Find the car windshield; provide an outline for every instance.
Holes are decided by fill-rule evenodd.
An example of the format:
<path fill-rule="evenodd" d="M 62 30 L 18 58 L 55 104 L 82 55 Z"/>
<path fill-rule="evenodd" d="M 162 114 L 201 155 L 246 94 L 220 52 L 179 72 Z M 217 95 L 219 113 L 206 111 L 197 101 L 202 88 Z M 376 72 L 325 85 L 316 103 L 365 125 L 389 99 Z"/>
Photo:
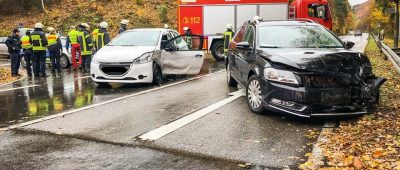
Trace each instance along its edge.
<path fill-rule="evenodd" d="M 114 39 L 109 43 L 109 46 L 157 46 L 160 36 L 161 31 L 127 31 L 122 34 Z"/>
<path fill-rule="evenodd" d="M 260 48 L 344 48 L 342 43 L 334 36 L 331 33 L 321 26 L 312 25 L 310 26 L 267 26 L 259 27 L 258 43 Z"/>

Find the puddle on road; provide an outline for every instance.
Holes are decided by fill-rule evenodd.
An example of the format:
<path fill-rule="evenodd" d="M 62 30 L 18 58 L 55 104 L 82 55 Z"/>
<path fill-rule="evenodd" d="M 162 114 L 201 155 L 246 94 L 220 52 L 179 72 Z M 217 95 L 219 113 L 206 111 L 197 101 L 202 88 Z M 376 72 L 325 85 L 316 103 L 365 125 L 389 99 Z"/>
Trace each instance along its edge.
<path fill-rule="evenodd" d="M 97 87 L 92 81 L 88 74 L 64 70 L 62 74 L 58 76 L 51 75 L 45 79 L 39 80 L 31 80 L 25 79 L 19 82 L 17 82 L 7 87 L 0 87 L 0 89 L 6 89 L 22 87 L 33 85 L 38 85 L 38 86 L 8 91 L 0 92 L 0 128 L 14 124 L 32 120 L 72 109 L 80 108 L 91 104 L 105 101 L 126 95 L 132 93 L 153 88 L 156 86 L 149 85 L 127 84 L 112 84 L 108 87 Z M 212 59 L 206 59 L 199 75 L 204 75 L 224 69 L 224 62 L 216 62 Z M 182 76 L 178 77 L 168 77 L 167 84 L 190 78 L 192 76 Z"/>

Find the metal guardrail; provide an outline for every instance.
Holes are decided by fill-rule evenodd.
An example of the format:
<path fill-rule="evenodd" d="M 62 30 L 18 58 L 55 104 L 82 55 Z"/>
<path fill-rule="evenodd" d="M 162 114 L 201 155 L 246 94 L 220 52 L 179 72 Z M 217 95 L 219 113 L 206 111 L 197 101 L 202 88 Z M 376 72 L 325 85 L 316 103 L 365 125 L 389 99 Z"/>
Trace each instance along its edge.
<path fill-rule="evenodd" d="M 386 56 L 386 58 L 390 60 L 394 66 L 397 72 L 400 74 L 400 56 L 399 58 L 400 52 L 400 48 L 394 49 L 392 49 L 379 39 L 378 37 L 373 34 L 372 35 L 373 37 L 378 46 L 381 50 Z"/>

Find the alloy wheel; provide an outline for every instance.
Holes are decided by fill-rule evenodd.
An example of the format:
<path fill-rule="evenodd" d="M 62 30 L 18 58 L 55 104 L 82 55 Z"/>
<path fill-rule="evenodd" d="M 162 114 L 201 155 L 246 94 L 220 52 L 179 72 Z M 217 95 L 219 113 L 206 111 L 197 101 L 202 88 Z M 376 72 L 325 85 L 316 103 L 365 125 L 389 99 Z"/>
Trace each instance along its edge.
<path fill-rule="evenodd" d="M 249 104 L 252 108 L 257 110 L 258 109 L 261 107 L 262 107 L 261 93 L 261 89 L 260 82 L 257 80 L 253 80 L 249 83 L 248 88 L 248 92 L 247 90 L 248 96 L 247 94 Z"/>

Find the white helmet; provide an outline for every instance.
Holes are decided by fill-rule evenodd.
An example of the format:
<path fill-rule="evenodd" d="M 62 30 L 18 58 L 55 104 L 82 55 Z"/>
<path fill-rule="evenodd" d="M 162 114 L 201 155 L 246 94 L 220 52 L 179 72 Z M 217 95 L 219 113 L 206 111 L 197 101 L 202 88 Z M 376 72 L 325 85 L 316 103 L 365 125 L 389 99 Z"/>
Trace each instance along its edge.
<path fill-rule="evenodd" d="M 51 33 L 55 33 L 55 28 L 51 27 L 49 27 L 48 26 L 47 31 Z"/>
<path fill-rule="evenodd" d="M 233 25 L 231 24 L 229 24 L 225 27 L 229 30 L 232 30 L 233 29 Z"/>
<path fill-rule="evenodd" d="M 188 27 L 184 27 L 183 30 L 186 31 L 190 30 L 190 28 Z"/>
<path fill-rule="evenodd" d="M 264 21 L 262 20 L 264 19 L 259 16 L 254 16 L 253 21 L 258 23 L 262 21 Z"/>
<path fill-rule="evenodd" d="M 169 25 L 168 24 L 164 24 L 164 28 L 167 29 L 169 29 Z"/>
<path fill-rule="evenodd" d="M 87 23 L 81 23 L 81 26 L 85 27 L 87 29 L 91 28 L 90 27 Z"/>
<path fill-rule="evenodd" d="M 120 23 L 120 24 L 127 25 L 128 25 L 129 21 L 130 20 L 123 19 Z"/>
<path fill-rule="evenodd" d="M 108 23 L 104 21 L 100 23 L 99 26 L 100 28 L 104 28 L 104 29 L 108 28 Z"/>
<path fill-rule="evenodd" d="M 42 29 L 44 26 L 42 23 L 36 23 L 34 27 L 34 28 L 38 28 Z"/>

